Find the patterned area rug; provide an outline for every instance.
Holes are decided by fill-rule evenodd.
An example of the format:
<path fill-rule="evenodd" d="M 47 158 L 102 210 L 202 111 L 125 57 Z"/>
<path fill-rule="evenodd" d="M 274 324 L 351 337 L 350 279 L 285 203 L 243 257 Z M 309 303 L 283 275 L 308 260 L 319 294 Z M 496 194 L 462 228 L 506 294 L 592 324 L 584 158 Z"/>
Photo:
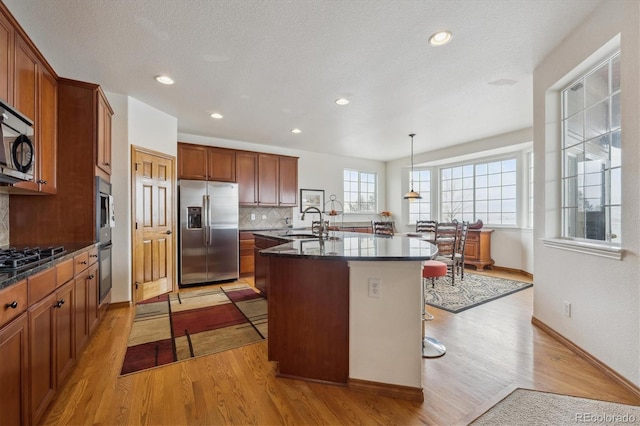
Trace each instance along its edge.
<path fill-rule="evenodd" d="M 120 375 L 127 374 L 199 356 L 223 351 L 261 341 L 267 338 L 267 301 L 249 286 L 242 283 L 236 283 L 218 288 L 197 290 L 161 296 L 136 305 L 136 314 L 127 345 L 127 349 Z"/>
<path fill-rule="evenodd" d="M 455 284 L 452 286 L 448 278 L 435 279 L 435 287 L 432 289 L 431 280 L 427 280 L 425 295 L 426 304 L 454 313 L 458 313 L 479 305 L 508 295 L 530 287 L 534 284 L 519 281 L 500 278 L 465 272 L 465 277 L 463 281 L 456 277 Z"/>
<path fill-rule="evenodd" d="M 471 425 L 503 425 L 518 426 L 551 425 L 604 424 L 608 425 L 635 424 L 640 421 L 640 407 L 622 404 L 549 393 L 523 389 L 517 389 L 475 420 Z"/>

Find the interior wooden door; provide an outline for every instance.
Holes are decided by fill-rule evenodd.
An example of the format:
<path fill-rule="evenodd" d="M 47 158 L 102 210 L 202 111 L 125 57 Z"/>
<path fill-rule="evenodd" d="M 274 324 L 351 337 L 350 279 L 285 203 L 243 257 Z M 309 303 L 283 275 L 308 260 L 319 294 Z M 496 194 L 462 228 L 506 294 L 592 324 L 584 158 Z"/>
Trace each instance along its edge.
<path fill-rule="evenodd" d="M 175 267 L 174 208 L 175 204 L 174 191 L 176 184 L 174 172 L 174 157 L 144 150 L 138 147 L 132 147 L 132 183 L 133 187 L 132 200 L 134 222 L 133 227 L 133 262 L 134 302 L 139 302 L 175 290 Z"/>

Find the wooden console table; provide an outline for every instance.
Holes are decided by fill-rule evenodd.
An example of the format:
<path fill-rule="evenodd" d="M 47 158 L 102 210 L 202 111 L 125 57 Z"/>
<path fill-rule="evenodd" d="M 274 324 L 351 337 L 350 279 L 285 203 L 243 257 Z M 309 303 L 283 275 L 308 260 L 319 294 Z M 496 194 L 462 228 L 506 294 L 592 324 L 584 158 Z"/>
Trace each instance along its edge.
<path fill-rule="evenodd" d="M 473 265 L 478 271 L 487 267 L 491 269 L 495 262 L 491 257 L 491 235 L 494 231 L 491 229 L 486 229 L 468 229 L 467 239 L 464 252 L 465 252 L 465 265 Z"/>

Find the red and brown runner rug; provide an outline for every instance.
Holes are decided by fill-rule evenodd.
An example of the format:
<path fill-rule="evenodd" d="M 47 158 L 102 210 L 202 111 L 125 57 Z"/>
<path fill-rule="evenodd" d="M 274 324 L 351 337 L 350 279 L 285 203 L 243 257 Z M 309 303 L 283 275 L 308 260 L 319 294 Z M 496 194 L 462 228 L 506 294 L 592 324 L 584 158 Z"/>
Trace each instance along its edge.
<path fill-rule="evenodd" d="M 267 301 L 251 287 L 243 283 L 236 283 L 216 288 L 196 290 L 161 296 L 136 305 L 136 314 L 129 338 L 121 373 L 123 375 L 199 356 L 220 352 L 267 339 Z"/>

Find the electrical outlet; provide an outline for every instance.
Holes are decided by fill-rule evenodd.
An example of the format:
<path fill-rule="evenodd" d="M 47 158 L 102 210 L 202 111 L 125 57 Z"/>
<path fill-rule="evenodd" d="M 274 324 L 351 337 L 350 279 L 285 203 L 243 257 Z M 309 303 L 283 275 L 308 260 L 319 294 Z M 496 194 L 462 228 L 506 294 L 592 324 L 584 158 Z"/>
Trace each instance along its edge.
<path fill-rule="evenodd" d="M 382 280 L 379 278 L 369 278 L 368 283 L 368 289 L 369 297 L 376 298 L 380 298 L 381 296 L 381 290 Z"/>
<path fill-rule="evenodd" d="M 565 316 L 570 317 L 571 317 L 571 303 L 567 301 L 564 301 L 564 310 Z"/>
<path fill-rule="evenodd" d="M 251 213 L 251 219 L 252 221 L 256 220 L 256 215 L 253 213 Z"/>

